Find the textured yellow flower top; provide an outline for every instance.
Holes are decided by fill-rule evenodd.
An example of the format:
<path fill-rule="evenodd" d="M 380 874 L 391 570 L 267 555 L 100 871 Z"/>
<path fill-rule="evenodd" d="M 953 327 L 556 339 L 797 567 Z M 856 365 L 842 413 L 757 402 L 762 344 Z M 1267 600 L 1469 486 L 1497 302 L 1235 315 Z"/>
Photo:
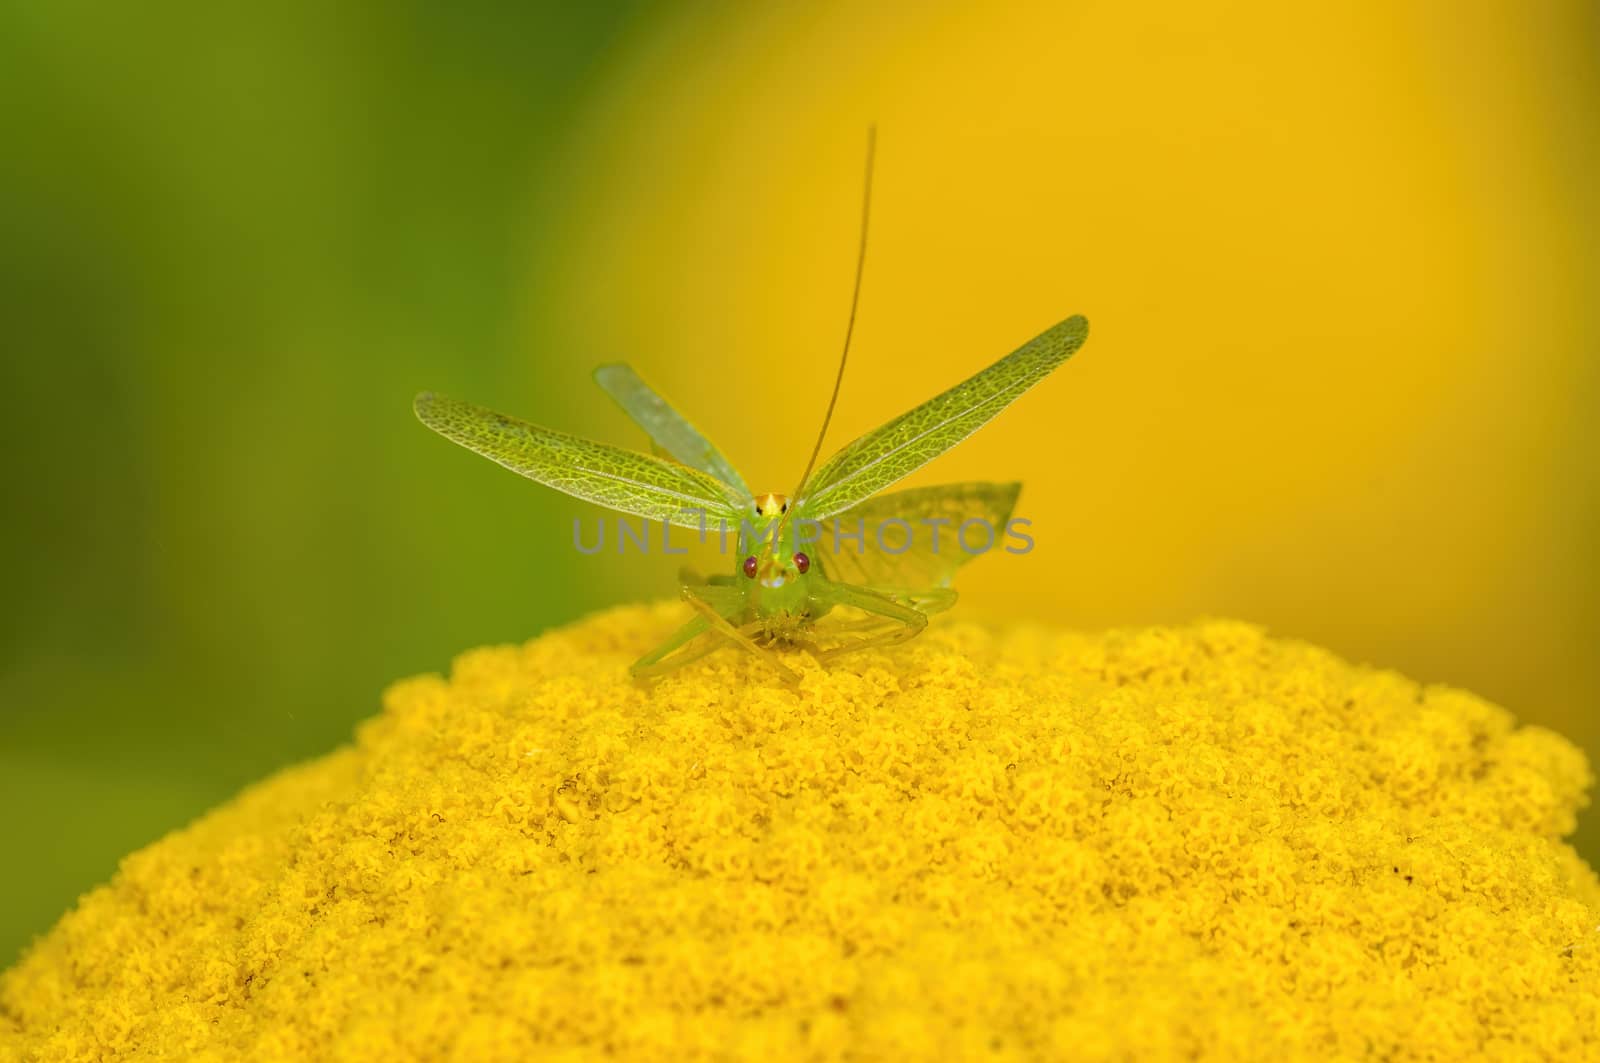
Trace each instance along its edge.
<path fill-rule="evenodd" d="M 937 625 L 913 644 L 820 669 L 802 656 L 799 692 L 779 687 L 755 662 L 725 652 L 645 690 L 626 681 L 626 664 L 679 617 L 672 609 L 621 608 L 522 646 L 477 650 L 456 661 L 452 677 L 401 682 L 352 747 L 270 779 L 188 828 L 128 858 L 111 884 L 89 895 L 0 982 L 0 1059 L 371 1060 L 687 1059 L 1297 1059 L 1600 1058 L 1600 883 L 1561 838 L 1572 829 L 1590 774 L 1574 746 L 1462 691 L 1425 687 L 1232 622 L 1086 636 L 1043 629 Z"/>

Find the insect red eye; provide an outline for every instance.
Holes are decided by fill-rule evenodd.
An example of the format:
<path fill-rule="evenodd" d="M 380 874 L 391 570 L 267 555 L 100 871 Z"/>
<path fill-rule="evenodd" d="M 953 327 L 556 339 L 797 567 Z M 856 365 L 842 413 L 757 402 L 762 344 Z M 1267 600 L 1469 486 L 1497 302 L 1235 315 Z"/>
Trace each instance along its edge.
<path fill-rule="evenodd" d="M 799 573 L 804 574 L 808 571 L 810 564 L 810 560 L 807 554 L 803 552 L 797 552 L 793 557 L 794 563 Z"/>
<path fill-rule="evenodd" d="M 742 572 L 749 578 L 754 578 L 757 573 L 758 564 L 756 556 L 749 556 L 744 561 L 742 565 Z"/>

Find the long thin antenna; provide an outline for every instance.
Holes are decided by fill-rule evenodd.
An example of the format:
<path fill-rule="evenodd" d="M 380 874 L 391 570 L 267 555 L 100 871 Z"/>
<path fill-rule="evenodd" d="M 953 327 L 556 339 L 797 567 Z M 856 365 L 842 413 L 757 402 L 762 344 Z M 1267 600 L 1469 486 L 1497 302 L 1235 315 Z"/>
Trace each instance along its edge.
<path fill-rule="evenodd" d="M 876 127 L 873 123 L 868 130 L 865 175 L 858 256 L 852 297 L 842 353 L 831 397 L 812 454 L 793 496 L 797 501 L 816 463 L 840 393 L 858 309 L 867 243 L 876 137 Z"/>

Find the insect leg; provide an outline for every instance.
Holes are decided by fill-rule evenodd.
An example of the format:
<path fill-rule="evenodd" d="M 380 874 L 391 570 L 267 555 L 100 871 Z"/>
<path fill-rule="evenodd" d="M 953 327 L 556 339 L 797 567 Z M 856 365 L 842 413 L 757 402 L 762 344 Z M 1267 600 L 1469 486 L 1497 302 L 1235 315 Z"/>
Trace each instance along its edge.
<path fill-rule="evenodd" d="M 901 605 L 908 606 L 928 616 L 949 609 L 957 599 L 957 592 L 950 588 L 936 588 L 913 592 L 879 587 L 863 588 L 882 595 Z M 831 630 L 836 634 L 882 629 L 886 619 L 880 615 L 873 618 L 834 625 Z"/>
<path fill-rule="evenodd" d="M 705 640 L 707 644 L 691 651 L 677 652 L 697 638 L 708 633 L 710 626 L 705 617 L 697 615 L 681 627 L 656 649 L 635 661 L 630 669 L 631 676 L 641 679 L 657 677 L 675 669 L 712 651 L 723 643 L 719 638 Z"/>
<path fill-rule="evenodd" d="M 850 606 L 892 623 L 896 626 L 881 634 L 854 639 L 841 646 L 828 649 L 819 655 L 819 659 L 829 659 L 843 654 L 880 646 L 892 645 L 913 637 L 921 632 L 929 622 L 927 614 L 884 593 L 864 587 L 829 581 L 820 587 L 816 595 L 831 604 Z"/>
<path fill-rule="evenodd" d="M 798 685 L 800 676 L 780 661 L 774 652 L 757 644 L 746 630 L 735 626 L 708 600 L 712 591 L 726 589 L 709 587 L 683 587 L 682 597 L 698 611 L 712 629 L 764 661 L 776 671 L 789 684 Z M 736 594 L 738 605 L 743 605 L 743 594 Z"/>
<path fill-rule="evenodd" d="M 891 597 L 902 604 L 908 605 L 927 615 L 931 615 L 948 609 L 954 605 L 959 595 L 953 588 L 938 587 L 914 591 L 876 587 L 874 589 Z"/>
<path fill-rule="evenodd" d="M 721 647 L 728 639 L 713 623 L 712 616 L 727 625 L 726 617 L 737 615 L 745 605 L 743 594 L 723 588 L 702 585 L 692 589 L 709 608 L 710 614 L 697 608 L 697 615 L 680 628 L 663 644 L 634 663 L 630 671 L 635 678 L 647 678 L 659 676 L 700 658 Z M 703 635 L 709 635 L 700 646 L 692 645 L 695 639 Z M 686 600 L 691 592 L 691 588 L 686 586 L 680 589 Z"/>

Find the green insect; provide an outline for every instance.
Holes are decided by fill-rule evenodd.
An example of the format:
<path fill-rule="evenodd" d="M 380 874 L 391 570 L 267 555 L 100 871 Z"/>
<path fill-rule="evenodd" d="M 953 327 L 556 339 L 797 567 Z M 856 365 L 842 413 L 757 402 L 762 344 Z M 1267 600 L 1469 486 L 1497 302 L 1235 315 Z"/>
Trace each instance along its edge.
<path fill-rule="evenodd" d="M 792 684 L 799 678 L 774 652 L 776 644 L 808 647 L 819 660 L 912 638 L 925 628 L 930 615 L 955 603 L 950 581 L 959 565 L 976 555 L 935 536 L 905 538 L 899 550 L 838 549 L 807 554 L 824 521 L 837 520 L 834 531 L 944 521 L 951 530 L 977 520 L 994 529 L 1008 526 L 1021 484 L 976 482 L 879 493 L 955 446 L 1067 360 L 1088 337 L 1084 317 L 1071 316 L 969 379 L 848 444 L 811 475 L 840 391 L 860 290 L 870 192 L 871 150 L 869 141 L 868 180 L 850 321 L 833 394 L 810 461 L 792 498 L 774 493 L 755 495 L 718 449 L 625 364 L 601 366 L 594 379 L 653 440 L 655 454 L 635 452 L 539 427 L 475 405 L 428 393 L 417 396 L 414 410 L 423 424 L 460 445 L 549 487 L 622 513 L 690 529 L 738 529 L 739 559 L 732 574 L 687 581 L 680 592 L 696 614 L 664 643 L 631 666 L 636 677 L 655 677 L 731 643 L 757 655 Z M 816 639 L 815 621 L 839 606 L 853 607 L 866 618 L 834 627 L 829 636 L 843 640 L 825 647 Z"/>

